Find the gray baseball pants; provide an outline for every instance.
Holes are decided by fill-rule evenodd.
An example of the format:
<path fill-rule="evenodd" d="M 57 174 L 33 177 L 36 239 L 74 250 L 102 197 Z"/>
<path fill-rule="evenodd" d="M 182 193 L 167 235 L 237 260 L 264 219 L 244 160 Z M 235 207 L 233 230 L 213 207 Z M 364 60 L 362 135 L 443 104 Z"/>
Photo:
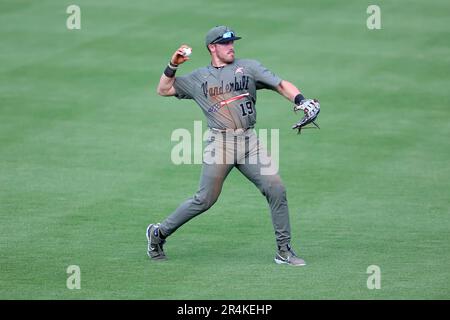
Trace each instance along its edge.
<path fill-rule="evenodd" d="M 219 132 L 210 129 L 206 147 L 203 154 L 203 162 L 199 188 L 195 195 L 184 202 L 161 223 L 160 229 L 165 237 L 170 235 L 186 222 L 209 209 L 217 200 L 221 191 L 223 183 L 230 171 L 235 167 L 257 187 L 266 198 L 270 208 L 277 245 L 284 246 L 290 243 L 291 236 L 288 207 L 285 188 L 278 173 L 278 169 L 273 169 L 273 163 L 265 148 L 261 145 L 253 129 L 244 130 L 240 129 L 232 132 Z"/>

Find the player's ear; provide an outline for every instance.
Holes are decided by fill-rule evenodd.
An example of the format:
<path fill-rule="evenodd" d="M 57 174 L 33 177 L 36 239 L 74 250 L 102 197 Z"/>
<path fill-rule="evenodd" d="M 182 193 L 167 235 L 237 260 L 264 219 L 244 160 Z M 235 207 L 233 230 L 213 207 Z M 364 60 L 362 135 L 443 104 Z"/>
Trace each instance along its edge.
<path fill-rule="evenodd" d="M 215 52 L 215 48 L 216 50 L 215 45 L 216 44 L 209 44 L 207 48 L 208 48 L 208 50 L 210 53 Z"/>

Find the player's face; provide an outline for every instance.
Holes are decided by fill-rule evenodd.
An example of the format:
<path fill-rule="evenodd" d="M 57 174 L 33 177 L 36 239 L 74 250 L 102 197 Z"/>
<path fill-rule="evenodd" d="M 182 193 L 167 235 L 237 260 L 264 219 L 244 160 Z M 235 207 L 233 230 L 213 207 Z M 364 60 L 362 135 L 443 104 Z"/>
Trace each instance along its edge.
<path fill-rule="evenodd" d="M 234 48 L 234 41 L 228 41 L 230 42 L 223 43 L 219 43 L 215 45 L 216 49 L 216 54 L 219 59 L 223 62 L 228 64 L 233 62 L 234 60 L 235 55 Z"/>

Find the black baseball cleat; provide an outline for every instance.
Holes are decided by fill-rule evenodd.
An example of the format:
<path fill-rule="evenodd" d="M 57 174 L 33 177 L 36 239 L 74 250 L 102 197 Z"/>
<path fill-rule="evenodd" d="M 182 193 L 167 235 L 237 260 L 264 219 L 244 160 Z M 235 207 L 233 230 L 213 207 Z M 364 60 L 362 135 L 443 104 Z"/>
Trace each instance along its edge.
<path fill-rule="evenodd" d="M 298 257 L 292 249 L 289 244 L 281 247 L 278 247 L 278 250 L 274 259 L 277 264 L 287 264 L 295 266 L 305 266 L 306 262 L 302 259 Z"/>
<path fill-rule="evenodd" d="M 164 245 L 166 241 L 165 240 L 161 238 L 159 227 L 161 227 L 160 226 L 159 222 L 158 224 L 150 224 L 147 228 L 146 235 L 148 242 L 148 246 L 147 255 L 153 260 L 166 260 L 167 258 L 163 250 L 163 245 Z"/>

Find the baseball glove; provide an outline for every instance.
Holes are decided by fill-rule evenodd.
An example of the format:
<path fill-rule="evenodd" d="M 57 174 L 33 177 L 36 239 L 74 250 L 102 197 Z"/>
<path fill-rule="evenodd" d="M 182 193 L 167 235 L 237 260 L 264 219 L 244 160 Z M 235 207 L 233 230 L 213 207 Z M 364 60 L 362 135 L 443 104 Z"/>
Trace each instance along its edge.
<path fill-rule="evenodd" d="M 321 129 L 315 121 L 320 113 L 320 102 L 316 99 L 305 99 L 298 105 L 294 105 L 294 111 L 303 110 L 304 114 L 303 118 L 292 127 L 292 129 L 298 129 L 298 134 L 301 134 L 301 129 L 305 127 L 312 122 L 316 128 Z"/>

